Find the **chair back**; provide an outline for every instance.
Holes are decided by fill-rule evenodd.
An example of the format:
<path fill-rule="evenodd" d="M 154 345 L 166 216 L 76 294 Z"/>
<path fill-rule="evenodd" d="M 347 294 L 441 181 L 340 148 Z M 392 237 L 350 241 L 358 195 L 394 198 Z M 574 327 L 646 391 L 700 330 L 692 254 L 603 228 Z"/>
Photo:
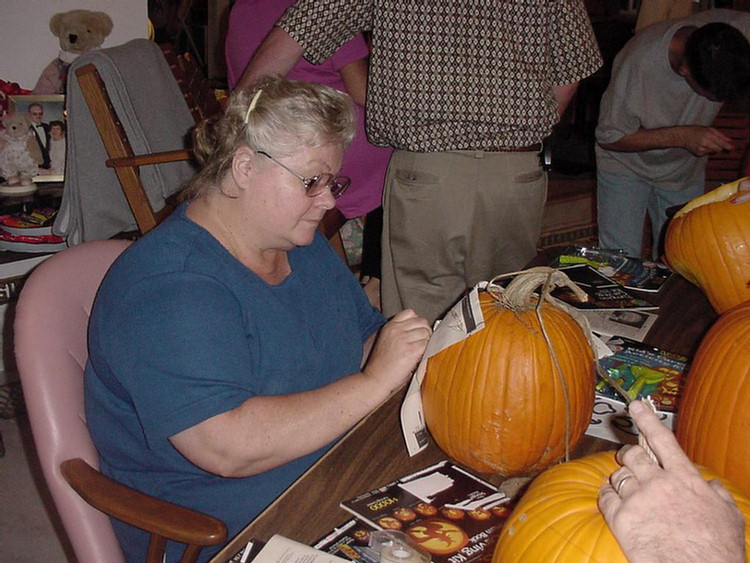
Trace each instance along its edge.
<path fill-rule="evenodd" d="M 196 124 L 181 90 L 159 46 L 145 39 L 134 39 L 124 44 L 83 54 L 70 65 L 66 101 L 68 114 L 65 183 L 61 205 L 54 227 L 56 233 L 65 234 L 70 245 L 84 241 L 106 239 L 123 232 L 150 230 L 160 218 L 158 214 L 170 199 L 195 172 L 195 167 L 186 160 L 190 131 Z M 136 156 L 150 157 L 161 155 L 152 162 L 123 163 L 121 159 Z M 174 157 L 165 160 L 165 153 Z M 148 69 L 146 80 L 143 69 Z"/>
<path fill-rule="evenodd" d="M 99 467 L 98 455 L 89 433 L 84 412 L 83 373 L 88 356 L 87 343 L 87 330 L 90 312 L 97 289 L 109 267 L 131 242 L 123 240 L 104 240 L 91 242 L 67 249 L 45 261 L 31 273 L 19 296 L 14 327 L 15 354 L 35 443 L 45 478 L 79 563 L 124 563 L 124 558 L 108 516 L 92 507 L 67 484 L 60 471 L 61 462 L 73 458 L 82 458 L 95 468 Z"/>

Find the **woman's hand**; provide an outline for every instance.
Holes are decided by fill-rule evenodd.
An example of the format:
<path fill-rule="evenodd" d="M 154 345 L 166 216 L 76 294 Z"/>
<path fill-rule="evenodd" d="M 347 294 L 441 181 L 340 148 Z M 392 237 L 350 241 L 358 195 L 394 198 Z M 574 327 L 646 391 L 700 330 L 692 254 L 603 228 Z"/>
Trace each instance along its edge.
<path fill-rule="evenodd" d="M 641 446 L 625 446 L 618 453 L 617 457 L 622 466 L 611 475 L 610 482 L 601 489 L 598 501 L 601 512 L 630 563 L 745 563 L 744 519 L 731 496 L 717 481 L 706 482 L 681 449 L 674 436 L 659 420 L 649 407 L 640 401 L 633 401 L 629 407 L 632 418 L 658 458 L 658 465 Z"/>
<path fill-rule="evenodd" d="M 421 359 L 432 332 L 427 320 L 419 316 L 409 308 L 397 314 L 381 328 L 373 349 L 364 368 L 363 373 L 389 386 L 390 390 L 394 390 L 407 380 Z"/>

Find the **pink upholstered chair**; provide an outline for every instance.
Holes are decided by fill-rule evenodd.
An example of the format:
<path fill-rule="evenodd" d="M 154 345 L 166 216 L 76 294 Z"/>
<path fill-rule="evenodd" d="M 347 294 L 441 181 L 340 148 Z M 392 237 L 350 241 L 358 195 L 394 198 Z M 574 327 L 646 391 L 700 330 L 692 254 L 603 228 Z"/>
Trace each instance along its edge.
<path fill-rule="evenodd" d="M 83 373 L 87 358 L 87 326 L 95 293 L 110 265 L 130 243 L 121 239 L 89 242 L 67 249 L 45 261 L 32 272 L 19 297 L 14 328 L 15 353 L 37 451 L 45 477 L 79 563 L 123 563 L 124 558 L 114 533 L 108 514 L 153 533 L 147 561 L 160 561 L 166 538 L 189 544 L 184 561 L 194 561 L 203 546 L 218 544 L 226 540 L 226 526 L 219 520 L 148 496 L 128 488 L 99 473 L 98 455 L 87 428 L 84 409 Z"/>

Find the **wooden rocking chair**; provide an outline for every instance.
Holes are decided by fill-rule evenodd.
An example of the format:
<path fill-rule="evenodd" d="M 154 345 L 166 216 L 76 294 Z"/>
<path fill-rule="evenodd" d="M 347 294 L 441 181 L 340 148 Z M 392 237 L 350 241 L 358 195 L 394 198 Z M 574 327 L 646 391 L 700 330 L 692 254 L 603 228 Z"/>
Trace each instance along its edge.
<path fill-rule="evenodd" d="M 154 227 L 173 210 L 173 206 L 167 205 L 158 212 L 152 208 L 139 175 L 138 167 L 142 166 L 187 160 L 191 158 L 190 150 L 185 149 L 135 156 L 127 136 L 114 109 L 105 85 L 93 63 L 76 69 L 76 77 L 107 152 L 109 158 L 106 162 L 107 167 L 114 168 L 126 199 L 134 216 L 140 233 L 144 234 Z"/>
<path fill-rule="evenodd" d="M 75 74 L 83 95 L 108 155 L 106 166 L 114 169 L 126 199 L 136 221 L 140 234 L 145 234 L 173 211 L 174 206 L 169 204 L 156 213 L 152 208 L 139 174 L 139 167 L 144 166 L 190 160 L 193 154 L 188 148 L 141 155 L 135 155 L 108 93 L 107 89 L 94 64 L 87 64 L 76 69 Z M 162 45 L 161 50 L 183 95 L 186 103 L 196 123 L 220 112 L 221 107 L 208 81 L 204 79 L 201 69 L 186 55 L 177 55 L 170 45 Z M 345 221 L 339 210 L 334 208 L 326 214 L 319 228 L 342 258 L 347 260 L 339 229 Z"/>

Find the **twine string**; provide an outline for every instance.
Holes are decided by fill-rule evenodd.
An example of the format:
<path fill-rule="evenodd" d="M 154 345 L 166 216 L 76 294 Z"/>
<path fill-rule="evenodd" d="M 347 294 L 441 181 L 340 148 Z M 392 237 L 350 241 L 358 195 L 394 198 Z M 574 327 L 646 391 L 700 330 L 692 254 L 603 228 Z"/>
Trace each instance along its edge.
<path fill-rule="evenodd" d="M 558 287 L 565 287 L 571 290 L 581 302 L 588 298 L 585 292 L 562 271 L 549 267 L 536 267 L 521 271 L 512 272 L 495 277 L 487 284 L 487 291 L 501 306 L 516 311 L 529 309 L 529 301 L 536 298 L 535 312 L 551 358 L 563 389 L 566 413 L 565 444 L 565 459 L 569 461 L 570 449 L 570 438 L 572 410 L 567 382 L 563 376 L 560 363 L 550 339 L 541 312 L 542 302 L 547 302 L 571 316 L 581 328 L 589 343 L 596 375 L 614 389 L 628 405 L 633 399 L 627 392 L 601 365 L 597 356 L 593 333 L 588 320 L 579 310 L 550 294 Z M 639 434 L 639 443 L 654 460 L 655 456 L 643 437 Z M 500 287 L 497 282 L 506 278 L 513 278 L 507 288 Z M 534 292 L 542 285 L 541 294 Z"/>
<path fill-rule="evenodd" d="M 566 462 L 570 459 L 571 426 L 572 412 L 569 387 L 565 378 L 558 358 L 545 324 L 542 314 L 542 307 L 545 301 L 550 303 L 554 307 L 562 309 L 560 301 L 554 298 L 549 294 L 557 287 L 568 287 L 581 299 L 586 299 L 586 294 L 563 273 L 553 268 L 545 267 L 538 267 L 519 272 L 514 272 L 495 277 L 488 283 L 488 293 L 503 306 L 516 312 L 529 309 L 529 301 L 536 301 L 534 308 L 536 317 L 556 374 L 561 384 L 565 409 L 565 429 L 564 452 Z M 514 278 L 505 289 L 497 285 L 496 281 L 509 277 Z M 541 285 L 541 295 L 534 292 Z"/>

